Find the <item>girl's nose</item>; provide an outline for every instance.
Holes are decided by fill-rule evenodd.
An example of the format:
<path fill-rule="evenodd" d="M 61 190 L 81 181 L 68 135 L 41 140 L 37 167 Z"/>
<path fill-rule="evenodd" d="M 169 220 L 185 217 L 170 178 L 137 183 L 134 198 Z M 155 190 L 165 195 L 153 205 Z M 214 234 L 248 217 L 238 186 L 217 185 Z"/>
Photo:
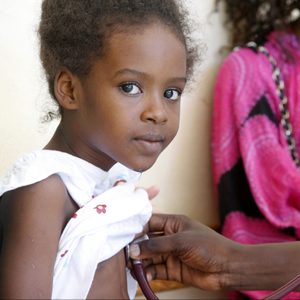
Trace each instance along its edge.
<path fill-rule="evenodd" d="M 160 96 L 150 96 L 146 99 L 144 99 L 144 107 L 141 116 L 141 120 L 145 122 L 152 122 L 156 124 L 163 124 L 167 122 L 168 118 L 167 113 L 167 109 L 165 101 L 167 101 Z"/>

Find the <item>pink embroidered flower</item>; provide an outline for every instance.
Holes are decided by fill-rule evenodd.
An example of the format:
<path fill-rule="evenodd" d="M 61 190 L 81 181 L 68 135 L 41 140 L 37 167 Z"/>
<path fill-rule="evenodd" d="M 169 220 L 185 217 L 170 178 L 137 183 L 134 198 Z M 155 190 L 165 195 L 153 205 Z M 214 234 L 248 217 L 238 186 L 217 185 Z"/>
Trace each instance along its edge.
<path fill-rule="evenodd" d="M 96 209 L 96 212 L 99 214 L 104 213 L 105 215 L 106 211 L 106 206 L 108 206 L 104 204 L 100 204 L 98 205 L 93 209 Z"/>

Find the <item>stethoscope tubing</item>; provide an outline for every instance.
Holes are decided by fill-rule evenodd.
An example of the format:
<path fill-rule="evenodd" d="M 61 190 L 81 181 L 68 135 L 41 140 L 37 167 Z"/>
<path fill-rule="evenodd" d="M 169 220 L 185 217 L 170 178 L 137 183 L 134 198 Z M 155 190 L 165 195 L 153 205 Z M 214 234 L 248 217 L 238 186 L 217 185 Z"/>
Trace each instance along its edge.
<path fill-rule="evenodd" d="M 155 294 L 152 289 L 147 279 L 142 262 L 139 260 L 137 260 L 131 259 L 132 263 L 133 272 L 136 279 L 144 295 L 147 300 L 159 300 L 159 299 Z"/>
<path fill-rule="evenodd" d="M 147 279 L 142 260 L 137 259 L 133 259 L 129 257 L 129 244 L 125 249 L 125 253 L 126 259 L 130 260 L 131 261 L 132 269 L 133 274 L 139 285 L 142 292 L 147 300 L 159 300 L 159 299 L 155 294 L 152 289 Z M 148 235 L 145 235 L 133 241 L 133 243 L 137 243 L 140 241 L 148 239 Z"/>

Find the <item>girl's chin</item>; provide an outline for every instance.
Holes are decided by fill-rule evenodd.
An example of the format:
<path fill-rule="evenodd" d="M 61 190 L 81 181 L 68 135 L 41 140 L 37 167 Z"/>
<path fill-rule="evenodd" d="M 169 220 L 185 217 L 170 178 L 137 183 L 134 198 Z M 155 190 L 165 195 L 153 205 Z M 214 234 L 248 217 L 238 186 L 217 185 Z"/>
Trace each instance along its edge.
<path fill-rule="evenodd" d="M 151 168 L 154 164 L 156 160 L 156 159 L 154 160 L 149 161 L 151 160 L 147 161 L 149 162 L 145 161 L 141 163 L 138 163 L 126 165 L 129 168 L 137 172 L 144 172 Z"/>

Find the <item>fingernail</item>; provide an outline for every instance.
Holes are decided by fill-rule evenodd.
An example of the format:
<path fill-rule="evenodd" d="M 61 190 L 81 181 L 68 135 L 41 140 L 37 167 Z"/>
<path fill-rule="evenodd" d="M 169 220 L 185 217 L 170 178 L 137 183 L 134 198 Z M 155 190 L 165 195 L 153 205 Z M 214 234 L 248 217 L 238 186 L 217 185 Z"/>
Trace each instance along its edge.
<path fill-rule="evenodd" d="M 130 257 L 136 257 L 140 255 L 140 248 L 138 244 L 131 244 L 129 248 L 129 253 Z"/>

